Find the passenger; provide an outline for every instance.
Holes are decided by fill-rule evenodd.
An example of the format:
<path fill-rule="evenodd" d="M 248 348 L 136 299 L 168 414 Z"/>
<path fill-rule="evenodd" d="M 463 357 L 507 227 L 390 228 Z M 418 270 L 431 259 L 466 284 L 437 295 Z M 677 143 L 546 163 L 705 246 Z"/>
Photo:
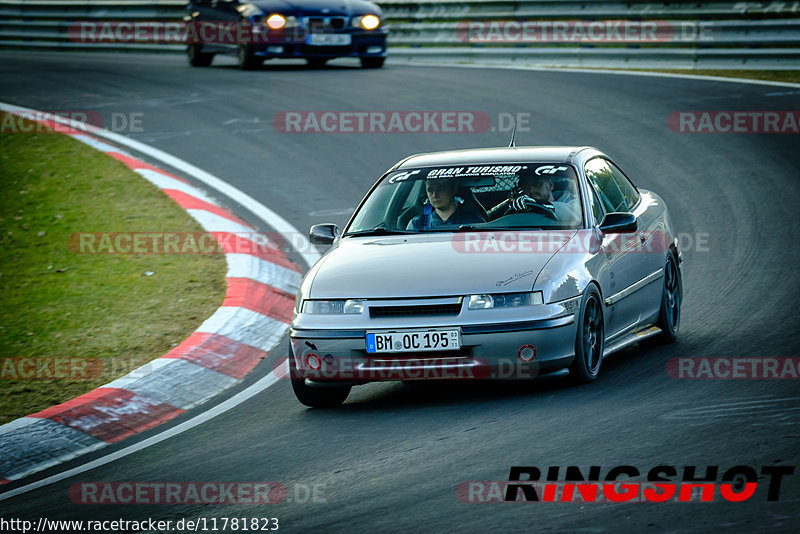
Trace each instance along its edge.
<path fill-rule="evenodd" d="M 429 205 L 425 206 L 423 213 L 416 216 L 407 224 L 407 229 L 417 231 L 428 228 L 434 228 L 442 226 L 456 226 L 485 222 L 481 216 L 465 208 L 455 197 L 458 190 L 458 184 L 454 179 L 438 178 L 427 180 L 425 186 Z"/>

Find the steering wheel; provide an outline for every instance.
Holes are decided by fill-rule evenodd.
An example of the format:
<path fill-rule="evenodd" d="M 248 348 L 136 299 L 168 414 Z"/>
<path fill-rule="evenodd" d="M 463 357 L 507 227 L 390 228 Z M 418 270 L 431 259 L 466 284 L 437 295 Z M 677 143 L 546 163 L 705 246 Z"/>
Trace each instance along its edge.
<path fill-rule="evenodd" d="M 558 218 L 555 212 L 555 208 L 549 203 L 540 203 L 530 196 L 522 195 L 509 202 L 508 207 L 504 215 L 515 213 L 534 212 L 539 213 L 553 220 L 558 221 Z"/>

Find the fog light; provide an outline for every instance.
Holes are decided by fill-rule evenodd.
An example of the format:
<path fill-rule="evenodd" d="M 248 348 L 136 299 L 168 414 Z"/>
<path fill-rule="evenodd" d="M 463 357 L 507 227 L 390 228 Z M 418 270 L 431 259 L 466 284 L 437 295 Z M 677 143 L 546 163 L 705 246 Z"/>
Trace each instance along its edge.
<path fill-rule="evenodd" d="M 306 362 L 309 368 L 315 370 L 319 370 L 321 367 L 321 361 L 319 357 L 314 353 L 309 353 L 306 357 Z"/>
<path fill-rule="evenodd" d="M 369 54 L 374 54 L 381 53 L 384 49 L 380 46 L 369 46 L 366 52 Z"/>
<path fill-rule="evenodd" d="M 282 46 L 270 46 L 266 49 L 268 53 L 272 53 L 277 54 L 283 53 L 284 49 Z"/>
<path fill-rule="evenodd" d="M 536 350 L 534 346 L 526 344 L 520 347 L 518 353 L 518 358 L 524 362 L 529 362 L 535 358 L 536 354 Z"/>

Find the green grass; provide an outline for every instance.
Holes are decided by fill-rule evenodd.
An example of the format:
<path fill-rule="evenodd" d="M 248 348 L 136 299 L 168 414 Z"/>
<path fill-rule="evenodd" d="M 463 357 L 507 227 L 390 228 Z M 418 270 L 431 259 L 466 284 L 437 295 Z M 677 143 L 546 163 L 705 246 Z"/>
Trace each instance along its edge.
<path fill-rule="evenodd" d="M 76 255 L 67 248 L 67 238 L 74 232 L 123 232 L 202 231 L 199 225 L 167 196 L 119 162 L 67 136 L 52 134 L 0 134 L 0 181 L 3 198 L 0 208 L 0 359 L 25 357 L 100 358 L 103 362 L 103 375 L 94 380 L 38 379 L 25 380 L 0 378 L 0 424 L 67 400 L 106 383 L 169 351 L 202 323 L 221 304 L 225 289 L 225 261 L 223 255 Z"/>

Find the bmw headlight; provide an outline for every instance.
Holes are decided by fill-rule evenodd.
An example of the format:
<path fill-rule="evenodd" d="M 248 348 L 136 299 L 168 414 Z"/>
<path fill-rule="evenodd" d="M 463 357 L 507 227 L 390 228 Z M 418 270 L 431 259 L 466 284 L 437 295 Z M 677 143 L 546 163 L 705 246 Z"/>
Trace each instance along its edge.
<path fill-rule="evenodd" d="M 280 29 L 298 27 L 298 20 L 295 16 L 290 16 L 286 17 L 277 13 L 269 15 L 266 19 L 266 23 L 268 27 L 273 30 L 278 30 Z"/>
<path fill-rule="evenodd" d="M 362 300 L 354 299 L 349 299 L 345 300 L 304 300 L 301 313 L 326 315 L 349 314 L 358 314 L 362 313 L 364 308 Z"/>
<path fill-rule="evenodd" d="M 377 15 L 369 14 L 359 17 L 355 17 L 353 20 L 353 26 L 362 28 L 368 30 L 373 30 L 379 27 L 381 23 L 380 19 Z"/>
<path fill-rule="evenodd" d="M 543 304 L 543 295 L 541 291 L 517 293 L 486 294 L 470 295 L 468 301 L 468 309 L 479 309 L 502 308 L 537 305 Z"/>
<path fill-rule="evenodd" d="M 267 26 L 271 29 L 276 30 L 285 27 L 286 23 L 286 18 L 279 14 L 271 14 L 266 20 Z"/>

